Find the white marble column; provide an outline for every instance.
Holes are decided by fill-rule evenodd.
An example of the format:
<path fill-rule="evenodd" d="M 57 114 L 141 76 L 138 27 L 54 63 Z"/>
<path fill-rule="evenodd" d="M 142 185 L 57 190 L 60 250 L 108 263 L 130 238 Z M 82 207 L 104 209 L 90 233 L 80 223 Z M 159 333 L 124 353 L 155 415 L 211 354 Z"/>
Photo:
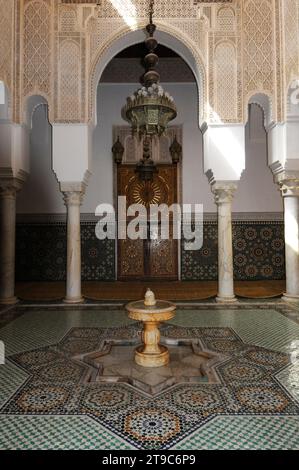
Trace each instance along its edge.
<path fill-rule="evenodd" d="M 218 214 L 218 291 L 217 302 L 231 303 L 236 301 L 234 290 L 233 265 L 232 227 L 232 219 L 231 215 L 233 195 L 237 187 L 234 183 L 212 183 L 212 191 L 214 195 L 217 206 Z"/>
<path fill-rule="evenodd" d="M 81 293 L 81 244 L 80 221 L 80 207 L 82 203 L 83 195 L 83 191 L 64 191 L 62 189 L 67 210 L 67 259 L 66 292 L 66 296 L 63 302 L 70 303 L 80 303 L 84 300 Z"/>
<path fill-rule="evenodd" d="M 284 201 L 284 211 L 285 233 L 285 252 L 286 274 L 286 292 L 283 298 L 288 301 L 295 301 L 299 302 L 299 180 L 291 180 L 285 181 L 280 185 Z"/>
<path fill-rule="evenodd" d="M 11 178 L 0 180 L 0 260 L 0 304 L 13 304 L 18 301 L 15 295 L 15 248 L 16 226 L 16 195 L 18 190 L 21 189 L 21 184 L 16 178 Z"/>

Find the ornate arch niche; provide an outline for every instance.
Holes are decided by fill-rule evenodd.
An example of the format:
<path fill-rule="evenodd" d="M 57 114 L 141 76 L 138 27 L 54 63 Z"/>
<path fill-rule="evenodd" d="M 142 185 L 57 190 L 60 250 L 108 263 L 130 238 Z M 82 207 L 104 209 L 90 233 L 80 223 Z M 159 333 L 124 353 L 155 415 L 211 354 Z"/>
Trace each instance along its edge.
<path fill-rule="evenodd" d="M 267 134 L 267 139 L 268 139 L 268 134 L 273 125 L 275 121 L 273 115 L 273 104 L 270 96 L 264 93 L 259 93 L 257 92 L 250 97 L 248 101 L 246 112 L 246 122 L 248 123 L 250 119 L 250 110 L 251 106 L 255 105 L 262 111 L 263 121 L 263 125 L 265 130 Z M 270 155 L 268 150 L 269 139 L 267 141 L 267 156 L 268 166 L 271 168 L 272 163 L 270 159 Z M 249 127 L 250 137 L 251 139 L 251 130 Z"/>
<path fill-rule="evenodd" d="M 266 94 L 262 93 L 255 93 L 249 98 L 247 107 L 247 111 L 245 116 L 246 118 L 246 122 L 248 121 L 249 117 L 249 109 L 250 105 L 257 105 L 263 112 L 264 122 L 264 126 L 267 131 L 271 125 L 274 121 L 273 114 L 273 108 L 272 101 L 271 97 Z"/>
<path fill-rule="evenodd" d="M 177 53 L 187 64 L 192 71 L 197 85 L 198 115 L 198 122 L 200 126 L 205 121 L 206 111 L 206 98 L 207 94 L 206 85 L 206 72 L 202 58 L 199 52 L 196 52 L 196 45 L 194 44 L 178 30 L 162 23 L 163 22 L 156 21 L 158 31 L 155 36 L 160 44 L 165 46 Z M 95 126 L 97 123 L 97 88 L 104 70 L 108 64 L 118 53 L 132 45 L 143 42 L 145 38 L 144 25 L 142 25 L 142 29 L 138 29 L 135 31 L 125 28 L 119 32 L 105 45 L 99 50 L 92 64 L 89 77 L 89 106 L 88 113 L 89 119 Z"/>
<path fill-rule="evenodd" d="M 35 110 L 41 106 L 42 106 L 46 107 L 47 113 L 47 118 L 50 125 L 50 121 L 49 116 L 50 115 L 49 104 L 45 96 L 41 95 L 35 95 L 33 94 L 28 96 L 24 99 L 23 116 L 23 122 L 27 127 L 27 128 L 31 130 L 32 128 L 32 121 Z"/>

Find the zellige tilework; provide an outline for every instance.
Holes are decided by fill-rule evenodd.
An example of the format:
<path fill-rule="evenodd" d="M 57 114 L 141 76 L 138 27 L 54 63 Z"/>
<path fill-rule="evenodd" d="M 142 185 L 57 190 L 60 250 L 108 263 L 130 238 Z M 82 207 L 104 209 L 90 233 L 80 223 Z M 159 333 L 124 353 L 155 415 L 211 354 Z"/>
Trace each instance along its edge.
<path fill-rule="evenodd" d="M 36 449 L 41 448 L 79 448 L 191 449 L 195 448 L 242 449 L 299 449 L 298 417 L 299 413 L 297 369 L 292 363 L 290 347 L 299 335 L 299 325 L 273 308 L 228 308 L 220 310 L 212 307 L 207 310 L 179 310 L 175 319 L 163 329 L 163 336 L 169 338 L 196 338 L 207 350 L 227 355 L 227 360 L 214 366 L 220 383 L 181 383 L 152 396 L 126 383 L 83 382 L 86 366 L 75 359 L 76 355 L 96 350 L 104 339 L 111 338 L 115 340 L 135 338 L 138 325 L 128 321 L 124 312 L 78 310 L 37 311 L 27 312 L 1 329 L 0 336 L 7 344 L 8 358 L 5 366 L 0 366 L 1 381 L 0 386 L 1 397 L 0 420 L 0 448 Z"/>

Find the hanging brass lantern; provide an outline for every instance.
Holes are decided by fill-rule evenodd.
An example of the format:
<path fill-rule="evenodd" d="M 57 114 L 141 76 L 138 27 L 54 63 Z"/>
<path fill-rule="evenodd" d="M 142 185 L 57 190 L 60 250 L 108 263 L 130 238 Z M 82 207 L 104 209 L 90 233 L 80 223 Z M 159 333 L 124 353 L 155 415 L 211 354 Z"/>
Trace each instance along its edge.
<path fill-rule="evenodd" d="M 154 174 L 157 170 L 151 157 L 151 143 L 153 135 L 161 136 L 165 131 L 170 121 L 176 118 L 177 114 L 176 106 L 173 99 L 169 93 L 165 92 L 160 84 L 160 75 L 155 69 L 158 63 L 159 59 L 155 51 L 159 42 L 153 37 L 157 26 L 153 23 L 154 1 L 151 0 L 149 13 L 150 21 L 146 28 L 149 37 L 144 41 L 149 52 L 144 59 L 145 69 L 146 69 L 141 81 L 142 87 L 137 90 L 133 95 L 127 98 L 127 103 L 122 110 L 122 117 L 129 122 L 132 128 L 133 133 L 138 134 L 143 141 L 143 157 L 137 166 L 136 171 L 142 180 L 151 180 Z"/>

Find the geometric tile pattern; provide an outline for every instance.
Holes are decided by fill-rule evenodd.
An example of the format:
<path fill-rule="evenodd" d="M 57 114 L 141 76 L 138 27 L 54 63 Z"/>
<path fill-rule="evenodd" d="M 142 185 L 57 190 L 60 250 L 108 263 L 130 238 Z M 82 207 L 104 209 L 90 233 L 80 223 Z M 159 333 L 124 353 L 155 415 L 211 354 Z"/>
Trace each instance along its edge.
<path fill-rule="evenodd" d="M 233 229 L 234 270 L 234 276 L 236 280 L 265 280 L 274 279 L 281 280 L 285 278 L 285 261 L 284 252 L 285 248 L 284 237 L 284 222 L 275 222 L 254 223 L 233 222 Z"/>
<path fill-rule="evenodd" d="M 73 360 L 74 354 L 91 351 L 101 338 L 128 339 L 135 337 L 139 326 L 129 321 L 123 311 L 71 310 L 45 310 L 25 313 L 0 330 L 0 339 L 4 339 L 8 356 L 5 366 L 0 366 L 0 430 L 0 449 L 171 449 L 299 449 L 299 425 L 298 366 L 290 364 L 291 345 L 299 336 L 299 325 L 277 311 L 281 306 L 270 309 L 261 304 L 259 309 L 248 305 L 221 309 L 216 307 L 177 311 L 176 317 L 163 330 L 163 336 L 200 339 L 205 348 L 229 357 L 215 368 L 221 383 L 182 383 L 152 397 L 123 383 L 81 383 L 85 366 Z"/>
<path fill-rule="evenodd" d="M 235 280 L 281 280 L 285 278 L 284 237 L 284 223 L 279 221 L 273 222 L 246 222 L 232 221 L 234 265 L 234 276 Z M 184 240 L 182 240 L 181 248 L 182 252 L 181 259 L 182 280 L 217 280 L 218 274 L 218 237 L 217 222 L 204 222 L 203 229 L 203 247 L 197 251 L 185 251 L 184 246 Z"/>
<path fill-rule="evenodd" d="M 284 239 L 284 227 L 283 222 L 245 222 L 233 221 L 234 276 L 236 280 L 281 280 L 285 278 Z M 16 277 L 18 281 L 60 281 L 65 280 L 66 252 L 66 223 L 48 222 L 46 223 L 17 223 L 17 241 L 16 246 L 17 254 Z M 110 280 L 115 280 L 115 245 L 114 240 L 97 240 L 95 233 L 95 222 L 81 222 L 82 276 L 83 281 Z M 218 243 L 217 222 L 205 221 L 203 228 L 203 246 L 200 250 L 191 252 L 184 249 L 184 241 L 182 238 L 181 249 L 181 266 L 182 280 L 217 280 L 218 274 Z M 31 247 L 29 252 L 27 246 Z"/>
<path fill-rule="evenodd" d="M 122 383 L 84 383 L 82 379 L 86 371 L 87 366 L 72 357 L 97 350 L 104 340 L 116 341 L 135 338 L 141 326 L 137 323 L 126 327 L 106 328 L 75 327 L 70 330 L 59 343 L 9 356 L 9 360 L 27 372 L 30 377 L 4 405 L 0 411 L 3 415 L 67 415 L 71 414 L 89 416 L 112 433 L 136 448 L 153 450 L 170 448 L 217 416 L 222 415 L 253 415 L 296 416 L 299 412 L 299 405 L 275 378 L 275 374 L 290 364 L 290 356 L 284 353 L 273 351 L 257 346 L 245 344 L 232 329 L 224 327 L 182 327 L 167 325 L 163 327 L 163 337 L 168 339 L 177 338 L 194 338 L 210 351 L 227 355 L 227 360 L 215 366 L 215 370 L 220 380 L 219 384 L 182 383 L 151 396 L 132 386 Z"/>
<path fill-rule="evenodd" d="M 16 264 L 16 279 L 20 281 L 49 280 L 47 281 L 61 280 L 65 280 L 66 274 L 65 270 L 66 250 L 66 224 L 59 223 L 49 224 L 17 224 L 16 231 L 16 256 L 18 260 Z M 30 252 L 26 247 L 30 246 Z"/>
<path fill-rule="evenodd" d="M 16 237 L 17 235 L 16 252 L 17 261 L 16 270 L 16 279 L 19 281 L 63 281 L 66 277 L 66 224 L 57 222 L 51 223 L 25 223 L 17 224 Z M 114 240 L 100 240 L 96 238 L 95 231 L 95 227 L 96 223 L 88 222 L 81 222 L 82 278 L 83 281 L 102 280 L 113 281 L 115 278 L 115 258 Z M 30 252 L 26 249 L 30 245 Z"/>

